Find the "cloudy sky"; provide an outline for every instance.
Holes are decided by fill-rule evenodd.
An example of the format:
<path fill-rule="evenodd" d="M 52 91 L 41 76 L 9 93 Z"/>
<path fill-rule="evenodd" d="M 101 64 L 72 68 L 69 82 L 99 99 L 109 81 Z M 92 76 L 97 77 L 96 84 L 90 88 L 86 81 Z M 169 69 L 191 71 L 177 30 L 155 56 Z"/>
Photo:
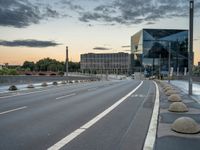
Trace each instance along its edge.
<path fill-rule="evenodd" d="M 189 0 L 0 0 L 0 64 L 6 63 L 13 64 L 21 64 L 26 60 L 36 61 L 45 57 L 49 57 L 57 59 L 61 61 L 65 61 L 65 47 L 69 46 L 69 59 L 73 61 L 79 61 L 80 53 L 95 52 L 127 52 L 130 48 L 127 46 L 130 45 L 130 37 L 135 33 L 143 28 L 165 28 L 188 29 L 188 12 Z M 200 0 L 194 0 L 195 2 L 194 40 L 195 62 L 200 61 L 200 7 Z"/>

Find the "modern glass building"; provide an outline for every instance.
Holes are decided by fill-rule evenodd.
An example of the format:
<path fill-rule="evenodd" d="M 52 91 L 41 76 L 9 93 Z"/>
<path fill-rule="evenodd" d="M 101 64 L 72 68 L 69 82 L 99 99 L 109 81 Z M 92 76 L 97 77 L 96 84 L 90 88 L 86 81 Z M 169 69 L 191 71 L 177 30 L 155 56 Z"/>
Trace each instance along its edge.
<path fill-rule="evenodd" d="M 171 67 L 173 67 L 174 73 L 180 74 L 184 72 L 185 68 L 187 68 L 188 64 L 188 30 L 166 29 L 143 29 L 131 37 L 131 72 L 138 71 L 138 67 L 139 68 L 143 70 L 145 74 L 154 75 L 159 73 L 163 74 L 167 74 L 168 70 L 168 64 L 169 52 L 171 52 Z"/>

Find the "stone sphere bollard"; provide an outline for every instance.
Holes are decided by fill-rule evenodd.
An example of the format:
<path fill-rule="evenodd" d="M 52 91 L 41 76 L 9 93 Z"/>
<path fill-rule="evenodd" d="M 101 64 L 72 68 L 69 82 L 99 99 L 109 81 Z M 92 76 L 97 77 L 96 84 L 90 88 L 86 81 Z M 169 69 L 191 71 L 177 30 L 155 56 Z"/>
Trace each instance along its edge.
<path fill-rule="evenodd" d="M 168 110 L 172 112 L 188 112 L 188 108 L 187 107 L 183 102 L 173 102 L 169 107 L 169 109 Z"/>
<path fill-rule="evenodd" d="M 40 85 L 44 87 L 48 86 L 49 85 L 45 82 Z"/>
<path fill-rule="evenodd" d="M 174 90 L 168 90 L 164 93 L 168 96 L 169 96 L 173 94 L 177 94 L 178 93 Z"/>
<path fill-rule="evenodd" d="M 55 81 L 51 84 L 56 85 L 57 85 L 59 84 Z"/>
<path fill-rule="evenodd" d="M 177 94 L 172 94 L 168 97 L 168 101 L 171 102 L 178 102 L 182 101 L 181 97 Z"/>
<path fill-rule="evenodd" d="M 32 84 L 30 84 L 26 87 L 29 88 L 34 88 L 34 85 Z"/>
<path fill-rule="evenodd" d="M 15 91 L 19 89 L 15 86 L 15 85 L 11 85 L 8 90 L 11 91 Z"/>
<path fill-rule="evenodd" d="M 176 132 L 186 134 L 192 134 L 199 133 L 200 131 L 200 127 L 196 122 L 196 121 L 191 118 L 187 117 L 182 117 L 177 119 L 176 119 L 173 124 L 172 123 L 171 129 Z"/>
<path fill-rule="evenodd" d="M 173 90 L 173 88 L 169 86 L 165 88 L 164 87 L 164 92 L 167 92 L 169 90 Z"/>

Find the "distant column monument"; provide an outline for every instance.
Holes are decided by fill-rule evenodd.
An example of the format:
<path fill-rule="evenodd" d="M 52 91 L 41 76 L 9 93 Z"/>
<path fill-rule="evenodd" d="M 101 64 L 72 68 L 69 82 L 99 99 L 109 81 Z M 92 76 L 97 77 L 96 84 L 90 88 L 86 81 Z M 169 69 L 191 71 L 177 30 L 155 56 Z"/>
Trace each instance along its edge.
<path fill-rule="evenodd" d="M 68 77 L 68 47 L 66 45 L 66 69 L 65 76 Z"/>

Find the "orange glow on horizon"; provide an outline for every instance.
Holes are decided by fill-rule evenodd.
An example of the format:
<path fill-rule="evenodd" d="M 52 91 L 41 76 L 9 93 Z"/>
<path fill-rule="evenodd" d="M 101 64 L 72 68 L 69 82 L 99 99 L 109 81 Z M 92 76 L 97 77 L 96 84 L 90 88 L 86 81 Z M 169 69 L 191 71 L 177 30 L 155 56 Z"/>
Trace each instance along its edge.
<path fill-rule="evenodd" d="M 0 59 L 0 64 L 3 64 L 8 63 L 14 65 L 22 65 L 24 61 L 32 61 L 36 62 L 41 59 L 49 57 L 50 58 L 55 59 L 59 61 L 65 61 L 65 46 L 62 45 L 62 46 L 47 48 L 26 48 L 22 47 L 12 48 L 0 46 L 0 54 L 1 52 Z M 92 51 L 80 51 L 76 50 L 79 48 L 74 48 L 70 47 L 69 52 L 69 61 L 79 62 L 80 60 L 80 54 L 91 52 Z M 194 58 L 194 64 L 197 65 L 200 60 L 200 52 L 197 47 L 200 46 L 196 43 L 195 42 L 194 49 L 195 47 Z M 92 52 L 95 53 L 97 52 Z"/>

